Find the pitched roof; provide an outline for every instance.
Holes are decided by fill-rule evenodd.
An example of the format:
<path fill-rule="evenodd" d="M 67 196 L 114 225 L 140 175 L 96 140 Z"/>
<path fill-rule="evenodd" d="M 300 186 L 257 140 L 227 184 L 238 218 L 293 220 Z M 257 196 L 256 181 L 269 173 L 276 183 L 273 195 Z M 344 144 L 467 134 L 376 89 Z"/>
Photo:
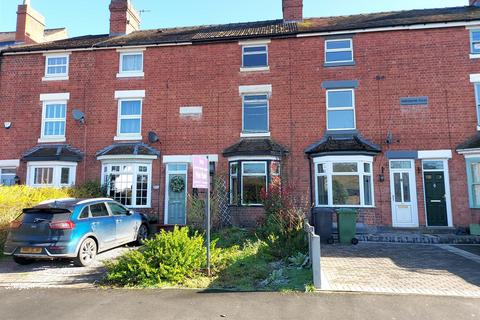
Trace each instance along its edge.
<path fill-rule="evenodd" d="M 24 153 L 22 157 L 22 161 L 57 161 L 80 162 L 83 158 L 83 153 L 79 150 L 68 145 L 62 144 L 55 144 L 51 145 L 50 144 L 46 145 L 38 145 Z"/>
<path fill-rule="evenodd" d="M 457 146 L 456 150 L 480 149 L 480 133 L 478 133 L 476 134 L 463 143 Z"/>
<path fill-rule="evenodd" d="M 365 139 L 356 133 L 351 133 L 347 134 L 327 134 L 319 141 L 309 146 L 305 151 L 306 154 L 311 155 L 338 154 L 360 154 L 373 155 L 381 152 L 381 148 Z"/>
<path fill-rule="evenodd" d="M 223 153 L 224 157 L 243 156 L 278 156 L 282 157 L 288 154 L 288 150 L 283 146 L 268 138 L 262 139 L 250 138 L 242 139 L 233 145 L 225 149 Z"/>
<path fill-rule="evenodd" d="M 96 155 L 97 157 L 104 156 L 127 155 L 136 155 L 140 156 L 144 155 L 153 156 L 159 156 L 160 152 L 155 149 L 154 148 L 143 143 L 116 143 L 118 144 L 113 144 L 97 152 Z"/>
<path fill-rule="evenodd" d="M 458 7 L 388 12 L 343 16 L 315 18 L 306 19 L 302 22 L 289 22 L 285 23 L 281 20 L 262 21 L 219 25 L 210 25 L 176 28 L 146 30 L 134 32 L 130 34 L 121 36 L 97 35 L 90 35 L 35 45 L 26 45 L 5 49 L 4 52 L 20 52 L 82 48 L 94 48 L 159 44 L 170 43 L 196 43 L 218 41 L 225 41 L 255 38 L 290 37 L 302 33 L 330 32 L 377 28 L 404 26 L 419 24 L 458 22 L 464 22 L 480 20 L 480 8 L 472 6 Z"/>

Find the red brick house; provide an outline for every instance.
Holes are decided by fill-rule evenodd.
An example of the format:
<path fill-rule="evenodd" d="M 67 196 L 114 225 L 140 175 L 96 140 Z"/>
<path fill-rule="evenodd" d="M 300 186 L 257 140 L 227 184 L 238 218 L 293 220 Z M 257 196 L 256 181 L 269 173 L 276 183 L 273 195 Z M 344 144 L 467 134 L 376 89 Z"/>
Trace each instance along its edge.
<path fill-rule="evenodd" d="M 295 188 L 295 192 L 308 198 L 314 207 L 353 207 L 361 209 L 360 222 L 371 227 L 463 227 L 480 222 L 480 102 L 480 9 L 474 0 L 464 7 L 417 10 L 337 17 L 303 19 L 301 0 L 282 0 L 284 19 L 248 23 L 139 31 L 140 17 L 129 0 L 111 0 L 110 34 L 79 37 L 39 44 L 20 44 L 3 49 L 0 58 L 0 123 L 5 123 L 0 132 L 0 172 L 3 183 L 17 182 L 35 186 L 64 186 L 100 179 L 107 186 L 109 195 L 128 206 L 145 210 L 164 224 L 184 224 L 186 220 L 187 194 L 191 192 L 191 155 L 207 155 L 215 174 L 226 178 L 234 223 L 252 226 L 263 213 L 258 192 L 277 175 Z"/>

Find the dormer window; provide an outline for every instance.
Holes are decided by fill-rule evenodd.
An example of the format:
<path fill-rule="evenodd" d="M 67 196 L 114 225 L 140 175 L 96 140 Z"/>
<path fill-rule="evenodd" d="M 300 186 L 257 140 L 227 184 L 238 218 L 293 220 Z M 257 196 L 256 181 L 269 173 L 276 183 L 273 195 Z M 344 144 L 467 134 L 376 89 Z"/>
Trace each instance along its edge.
<path fill-rule="evenodd" d="M 116 77 L 143 77 L 144 75 L 143 65 L 144 55 L 142 50 L 137 50 L 133 51 L 129 50 L 130 51 L 120 51 L 120 55 L 119 72 Z"/>
<path fill-rule="evenodd" d="M 49 54 L 45 56 L 45 75 L 42 81 L 57 80 L 68 80 L 69 64 L 69 54 Z"/>

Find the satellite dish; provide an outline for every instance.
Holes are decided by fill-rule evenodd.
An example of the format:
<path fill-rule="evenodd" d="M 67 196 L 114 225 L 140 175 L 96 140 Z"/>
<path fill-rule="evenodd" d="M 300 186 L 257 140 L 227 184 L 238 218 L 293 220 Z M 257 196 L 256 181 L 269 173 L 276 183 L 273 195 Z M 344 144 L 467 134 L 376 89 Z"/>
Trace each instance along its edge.
<path fill-rule="evenodd" d="M 73 118 L 77 121 L 81 122 L 82 124 L 85 123 L 85 114 L 81 111 L 77 109 L 73 109 L 72 114 Z"/>
<path fill-rule="evenodd" d="M 158 136 L 155 132 L 151 131 L 148 134 L 148 140 L 150 143 L 154 143 L 159 141 L 159 137 Z"/>

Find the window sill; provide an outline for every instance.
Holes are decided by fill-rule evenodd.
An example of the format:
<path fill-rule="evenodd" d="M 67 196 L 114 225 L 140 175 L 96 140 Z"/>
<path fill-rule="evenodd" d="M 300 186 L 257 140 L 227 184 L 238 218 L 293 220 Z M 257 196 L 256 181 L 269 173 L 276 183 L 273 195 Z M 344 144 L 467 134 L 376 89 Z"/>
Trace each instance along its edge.
<path fill-rule="evenodd" d="M 480 54 L 471 54 L 469 55 L 470 59 L 480 59 Z"/>
<path fill-rule="evenodd" d="M 42 78 L 42 81 L 62 81 L 69 80 L 69 76 L 46 76 Z"/>
<path fill-rule="evenodd" d="M 114 139 L 114 141 L 132 141 L 139 140 L 141 141 L 143 139 L 142 136 L 115 136 Z"/>
<path fill-rule="evenodd" d="M 243 133 L 243 131 L 240 135 L 240 137 L 244 138 L 255 137 L 270 137 L 271 135 L 271 133 L 270 132 L 258 133 Z"/>
<path fill-rule="evenodd" d="M 144 72 L 139 72 L 135 73 L 117 73 L 117 78 L 143 78 L 144 76 Z"/>
<path fill-rule="evenodd" d="M 39 138 L 38 141 L 38 143 L 53 143 L 62 142 L 66 142 L 66 138 Z"/>
<path fill-rule="evenodd" d="M 240 68 L 240 72 L 253 72 L 266 71 L 270 71 L 270 67 L 268 66 L 264 67 L 242 67 Z"/>
<path fill-rule="evenodd" d="M 324 63 L 324 67 L 333 67 L 350 66 L 356 66 L 355 61 L 350 61 L 352 62 L 326 62 Z"/>

